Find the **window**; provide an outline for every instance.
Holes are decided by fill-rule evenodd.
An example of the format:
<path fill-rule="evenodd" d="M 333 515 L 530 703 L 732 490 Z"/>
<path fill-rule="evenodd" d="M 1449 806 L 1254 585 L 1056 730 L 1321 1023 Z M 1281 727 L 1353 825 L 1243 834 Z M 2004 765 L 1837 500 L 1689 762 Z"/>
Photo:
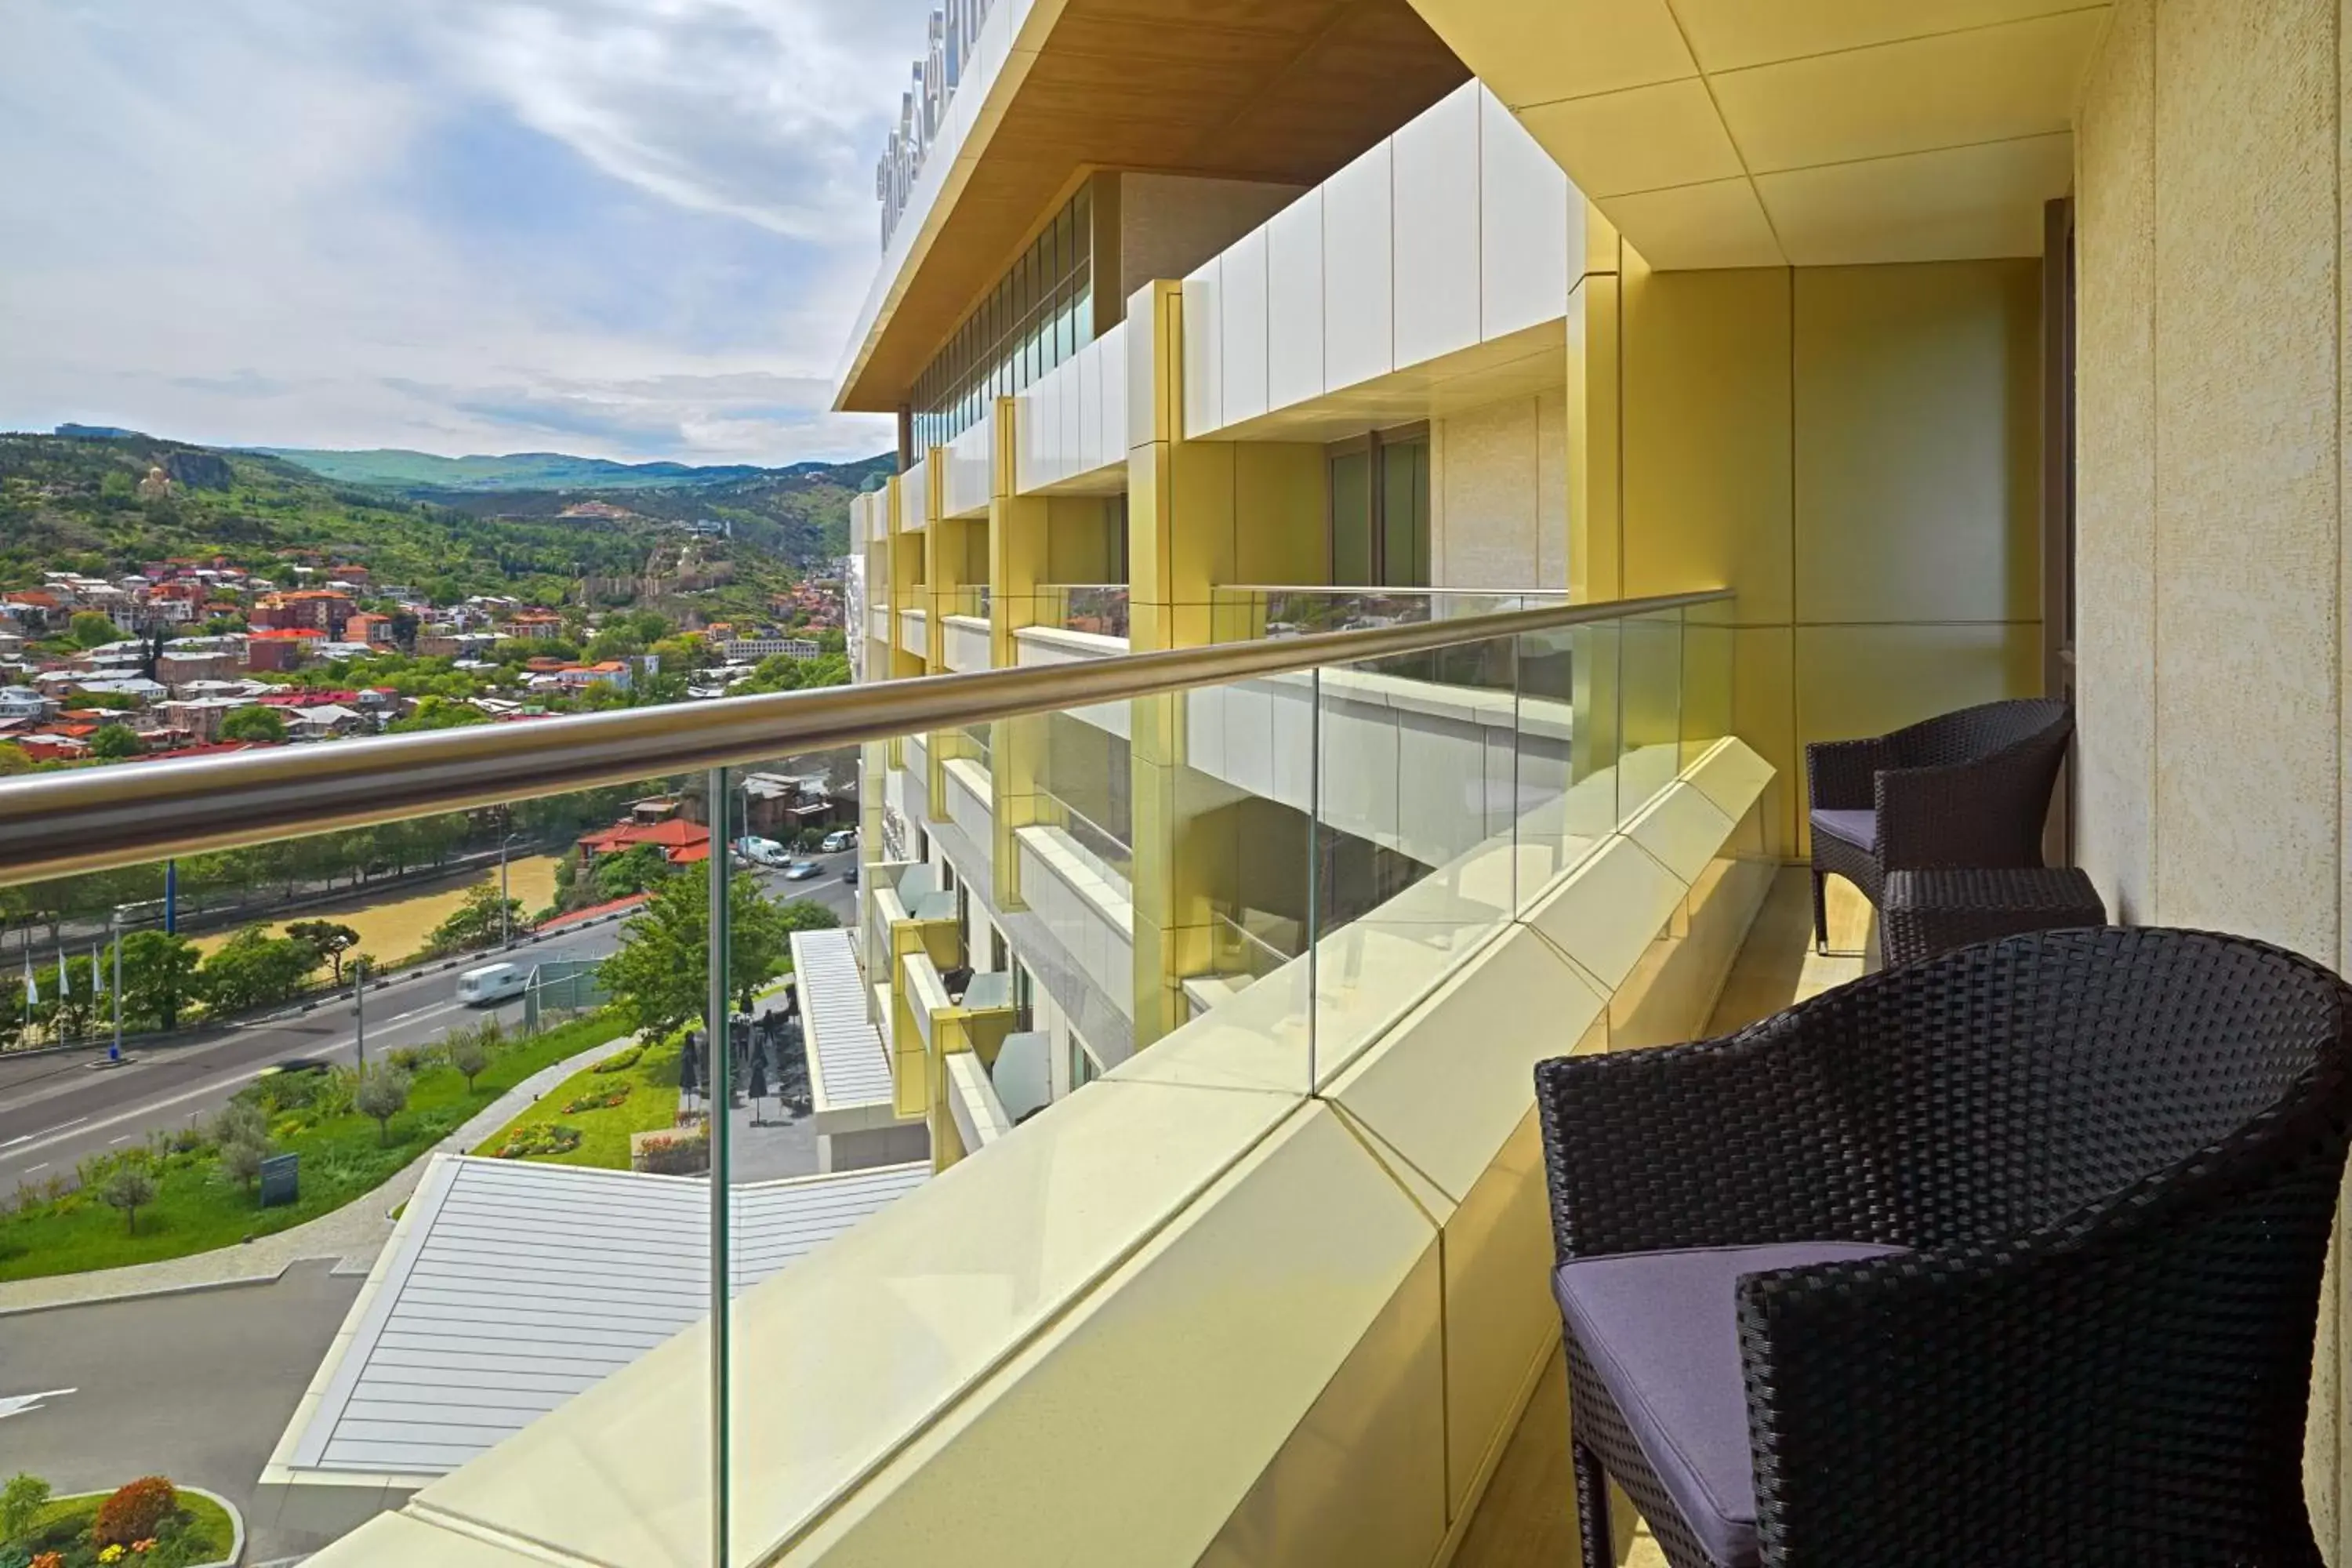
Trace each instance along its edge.
<path fill-rule="evenodd" d="M 1428 585 L 1430 574 L 1429 444 L 1425 425 L 1382 432 L 1332 446 L 1328 450 L 1331 582 L 1338 586 L 1412 587 Z"/>
<path fill-rule="evenodd" d="M 1082 185 L 966 318 L 917 379 L 911 395 L 915 445 L 921 449 L 944 445 L 978 422 L 993 398 L 1017 394 L 1076 353 L 1091 336 L 1092 212 L 1090 188 Z"/>
<path fill-rule="evenodd" d="M 1070 1087 L 1075 1090 L 1087 1085 L 1101 1075 L 1102 1069 L 1082 1040 L 1074 1030 L 1069 1038 Z"/>

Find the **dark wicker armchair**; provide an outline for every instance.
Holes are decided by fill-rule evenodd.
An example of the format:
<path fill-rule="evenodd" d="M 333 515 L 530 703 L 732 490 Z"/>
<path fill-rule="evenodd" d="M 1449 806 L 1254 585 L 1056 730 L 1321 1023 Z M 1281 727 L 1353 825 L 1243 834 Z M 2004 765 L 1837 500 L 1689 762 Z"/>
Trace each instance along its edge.
<path fill-rule="evenodd" d="M 1587 1568 L 1611 1564 L 1605 1476 L 1633 1497 L 1675 1568 L 1856 1568 L 1860 1565 L 2318 1568 L 2302 1491 L 2302 1455 L 2321 1276 L 2346 1153 L 2352 992 L 2315 964 L 2254 942 L 2178 931 L 2101 929 L 2019 936 L 1863 979 L 1715 1042 L 1544 1062 L 1536 1073 L 1559 1265 L 1553 1280 L 1567 1325 L 1574 1462 Z"/>
<path fill-rule="evenodd" d="M 2028 699 L 1996 702 L 1949 712 L 1877 738 L 1807 745 L 1815 946 L 1827 949 L 1825 879 L 1832 872 L 1851 879 L 1875 908 L 1881 902 L 1885 874 L 1897 869 L 2039 867 L 2050 795 L 2073 729 L 2069 708 L 2057 700 Z"/>

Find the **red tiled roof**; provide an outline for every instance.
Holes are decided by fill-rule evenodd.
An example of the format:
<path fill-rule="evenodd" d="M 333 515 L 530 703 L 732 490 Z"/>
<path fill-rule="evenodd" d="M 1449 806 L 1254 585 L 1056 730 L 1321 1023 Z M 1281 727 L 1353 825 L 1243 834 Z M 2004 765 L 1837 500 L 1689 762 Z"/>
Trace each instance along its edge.
<path fill-rule="evenodd" d="M 589 919 L 640 905 L 647 900 L 650 895 L 637 894 L 630 897 L 578 910 L 542 922 L 535 928 L 536 932 L 542 933 L 566 927 Z"/>
<path fill-rule="evenodd" d="M 578 843 L 593 853 L 612 851 L 653 843 L 673 850 L 700 845 L 707 849 L 709 835 L 707 826 L 674 818 L 652 824 L 623 823 L 583 837 Z"/>
<path fill-rule="evenodd" d="M 252 632 L 249 637 L 254 639 L 268 639 L 272 640 L 323 638 L 328 635 L 321 629 L 313 627 L 289 627 L 285 628 L 268 628 Z"/>

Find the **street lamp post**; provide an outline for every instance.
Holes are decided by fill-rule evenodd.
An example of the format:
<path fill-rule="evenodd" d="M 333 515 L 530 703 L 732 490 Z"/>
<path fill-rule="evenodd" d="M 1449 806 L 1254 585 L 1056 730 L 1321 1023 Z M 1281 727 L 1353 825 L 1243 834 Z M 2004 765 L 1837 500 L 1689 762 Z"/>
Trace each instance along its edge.
<path fill-rule="evenodd" d="M 509 832 L 502 840 L 499 848 L 499 879 L 501 930 L 501 948 L 511 945 L 511 920 L 509 890 L 508 851 L 512 844 L 527 836 Z"/>
<path fill-rule="evenodd" d="M 123 1033 L 121 951 L 122 945 L 120 926 L 121 909 L 110 910 L 109 929 L 112 955 L 112 1028 L 113 1039 L 111 1055 L 117 1059 L 121 1058 Z"/>
<path fill-rule="evenodd" d="M 364 1025 L 364 996 L 367 976 L 367 963 L 364 957 L 360 957 L 353 963 L 354 984 L 355 1043 L 357 1064 L 363 1068 L 365 1062 Z"/>

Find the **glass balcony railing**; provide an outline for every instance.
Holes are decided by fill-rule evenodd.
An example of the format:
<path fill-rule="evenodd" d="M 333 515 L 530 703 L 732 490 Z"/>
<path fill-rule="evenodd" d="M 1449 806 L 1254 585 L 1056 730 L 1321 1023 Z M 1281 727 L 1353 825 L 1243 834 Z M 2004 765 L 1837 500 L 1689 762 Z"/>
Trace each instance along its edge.
<path fill-rule="evenodd" d="M 1034 625 L 1086 634 L 1124 639 L 1129 637 L 1129 588 L 1126 584 L 1041 584 L 1036 590 Z"/>
<path fill-rule="evenodd" d="M 371 1225 L 376 1271 L 318 1364 L 289 1368 L 285 1435 L 246 1496 L 249 1528 L 327 1566 L 402 1561 L 373 1515 L 428 1488 L 433 1510 L 604 1562 L 768 1562 L 1129 1256 L 1083 1194 L 1171 1213 L 1514 921 L 1728 729 L 1731 648 L 1717 595 L 1580 607 L 1386 595 L 1401 620 L 1325 637 L 1308 627 L 1390 613 L 1377 603 L 1310 609 L 1304 595 L 1263 605 L 1296 636 L 989 674 L 777 694 L 0 782 L 0 879 L 18 912 L 0 947 L 0 1054 L 54 1046 L 103 1058 L 87 1016 L 122 998 L 132 1055 L 217 1067 L 218 1091 L 138 1072 L 79 1074 L 67 1099 L 0 1112 L 0 1287 L 131 1262 L 202 1278 L 233 1245 L 241 1268 L 304 1252 L 301 1227 Z M 855 802 L 746 793 L 744 774 L 818 777 L 825 749 L 908 738 L 886 786 L 898 826 L 849 847 L 811 847 Z M 1268 1091 L 1202 1097 L 1212 1125 L 1167 1140 L 1150 1096 L 1087 1095 L 1069 1060 L 1110 1062 L 1110 1075 Z M 148 904 L 163 880 L 226 917 L 186 936 L 107 927 L 116 904 Z M 969 834 L 927 790 L 928 751 L 987 773 L 992 818 Z M 1072 589 L 1068 618 L 1124 628 L 1124 588 Z M 172 1420 L 204 1421 L 206 1382 L 142 1384 Z M 28 1423 L 11 1468 L 70 1469 Z M 1076 1144 L 1051 1142 L 1067 1101 L 1106 1121 Z M 929 1184 L 936 1169 L 982 1152 L 968 1181 Z M 989 1224 L 956 1217 L 986 1194 Z"/>
<path fill-rule="evenodd" d="M 1431 623 L 1566 605 L 1565 590 L 1535 589 L 1470 590 L 1394 587 L 1227 585 L 1212 591 L 1212 634 L 1214 641 L 1225 642 Z"/>

